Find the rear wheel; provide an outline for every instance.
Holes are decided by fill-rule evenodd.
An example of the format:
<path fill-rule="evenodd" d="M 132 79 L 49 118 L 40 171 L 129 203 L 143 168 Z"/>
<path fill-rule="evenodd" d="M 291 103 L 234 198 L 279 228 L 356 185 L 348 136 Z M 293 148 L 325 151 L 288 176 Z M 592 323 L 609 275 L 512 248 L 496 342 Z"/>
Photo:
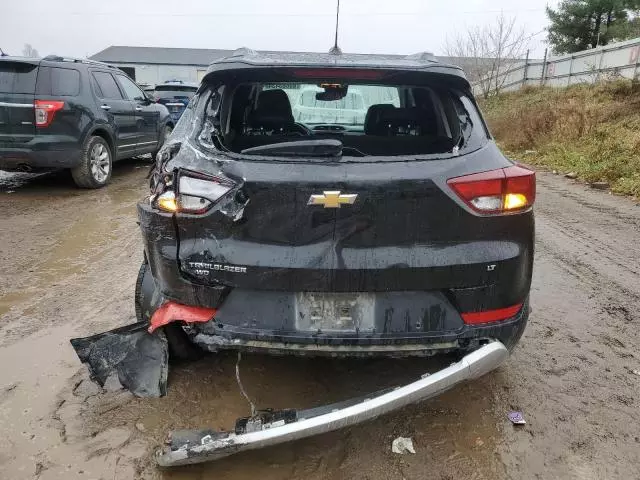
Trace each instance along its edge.
<path fill-rule="evenodd" d="M 72 177 L 77 186 L 81 188 L 100 188 L 106 185 L 109 181 L 111 177 L 113 160 L 112 159 L 112 153 L 107 143 L 102 137 L 96 136 L 91 136 L 86 141 L 82 151 L 81 160 L 81 164 L 71 170 Z"/>
<path fill-rule="evenodd" d="M 144 260 L 139 271 L 136 283 L 134 300 L 136 317 L 138 322 L 149 322 L 155 306 L 152 303 L 156 285 L 152 275 L 147 261 Z M 195 345 L 191 343 L 187 335 L 179 324 L 175 323 L 163 327 L 168 342 L 169 350 L 169 357 L 171 362 L 191 361 L 199 359 L 203 356 L 203 351 Z"/>
<path fill-rule="evenodd" d="M 152 161 L 155 161 L 157 155 L 169 136 L 171 135 L 173 129 L 170 125 L 166 125 L 161 130 L 157 148 L 152 154 Z"/>

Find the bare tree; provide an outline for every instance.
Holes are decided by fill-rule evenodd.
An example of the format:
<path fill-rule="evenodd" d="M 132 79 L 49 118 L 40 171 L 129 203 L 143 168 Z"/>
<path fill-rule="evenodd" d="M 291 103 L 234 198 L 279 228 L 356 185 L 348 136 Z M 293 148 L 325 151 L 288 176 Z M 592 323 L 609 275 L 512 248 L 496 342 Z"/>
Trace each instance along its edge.
<path fill-rule="evenodd" d="M 37 50 L 33 48 L 30 44 L 25 44 L 23 50 L 23 56 L 26 57 L 39 57 Z"/>
<path fill-rule="evenodd" d="M 444 49 L 448 56 L 460 58 L 460 65 L 465 71 L 471 80 L 477 82 L 485 98 L 492 94 L 498 93 L 507 79 L 507 75 L 500 75 L 516 64 L 523 56 L 527 49 L 529 38 L 526 34 L 524 28 L 516 28 L 516 17 L 508 18 L 501 13 L 492 23 L 484 26 L 476 26 L 470 27 L 463 33 L 451 38 L 447 38 Z"/>

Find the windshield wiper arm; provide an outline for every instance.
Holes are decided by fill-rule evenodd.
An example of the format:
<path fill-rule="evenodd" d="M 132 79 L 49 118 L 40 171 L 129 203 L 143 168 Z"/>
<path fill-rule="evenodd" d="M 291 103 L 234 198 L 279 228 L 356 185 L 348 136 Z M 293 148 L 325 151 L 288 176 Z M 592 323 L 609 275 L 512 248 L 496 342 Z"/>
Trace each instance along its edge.
<path fill-rule="evenodd" d="M 343 145 L 339 140 L 331 139 L 322 139 L 320 140 L 307 140 L 277 143 L 249 148 L 242 150 L 240 154 L 253 155 L 263 155 L 293 157 L 341 157 Z"/>

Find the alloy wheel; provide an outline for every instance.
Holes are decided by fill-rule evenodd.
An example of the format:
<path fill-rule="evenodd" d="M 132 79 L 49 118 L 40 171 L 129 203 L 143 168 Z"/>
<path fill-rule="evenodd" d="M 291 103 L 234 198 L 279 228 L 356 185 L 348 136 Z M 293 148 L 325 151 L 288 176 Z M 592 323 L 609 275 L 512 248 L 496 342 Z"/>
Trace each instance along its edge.
<path fill-rule="evenodd" d="M 110 153 L 107 147 L 101 143 L 97 143 L 92 148 L 90 154 L 90 164 L 92 176 L 97 182 L 104 183 L 108 177 L 111 168 Z"/>

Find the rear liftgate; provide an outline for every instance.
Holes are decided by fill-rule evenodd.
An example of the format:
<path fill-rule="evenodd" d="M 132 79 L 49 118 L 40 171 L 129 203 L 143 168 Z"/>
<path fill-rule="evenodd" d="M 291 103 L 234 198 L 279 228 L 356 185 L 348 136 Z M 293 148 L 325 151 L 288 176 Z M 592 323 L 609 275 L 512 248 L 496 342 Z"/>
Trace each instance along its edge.
<path fill-rule="evenodd" d="M 210 430 L 185 430 L 172 432 L 170 444 L 156 453 L 157 464 L 165 467 L 199 463 L 218 459 L 241 451 L 261 448 L 324 433 L 360 423 L 410 404 L 436 396 L 464 381 L 475 379 L 497 368 L 508 356 L 508 351 L 502 343 L 493 341 L 466 355 L 458 362 L 433 374 L 426 374 L 416 381 L 407 385 L 374 393 L 367 397 L 348 400 L 340 403 L 304 410 L 255 410 L 252 404 L 252 415 L 247 418 L 237 419 L 234 432 L 222 432 Z M 165 395 L 168 369 L 168 355 L 167 342 L 161 329 L 152 333 L 148 332 L 149 323 L 139 323 L 94 336 L 70 341 L 82 362 L 88 365 L 92 379 L 103 387 L 110 377 L 116 377 L 122 386 L 139 397 L 156 397 Z M 238 375 L 239 387 L 244 391 Z"/>

